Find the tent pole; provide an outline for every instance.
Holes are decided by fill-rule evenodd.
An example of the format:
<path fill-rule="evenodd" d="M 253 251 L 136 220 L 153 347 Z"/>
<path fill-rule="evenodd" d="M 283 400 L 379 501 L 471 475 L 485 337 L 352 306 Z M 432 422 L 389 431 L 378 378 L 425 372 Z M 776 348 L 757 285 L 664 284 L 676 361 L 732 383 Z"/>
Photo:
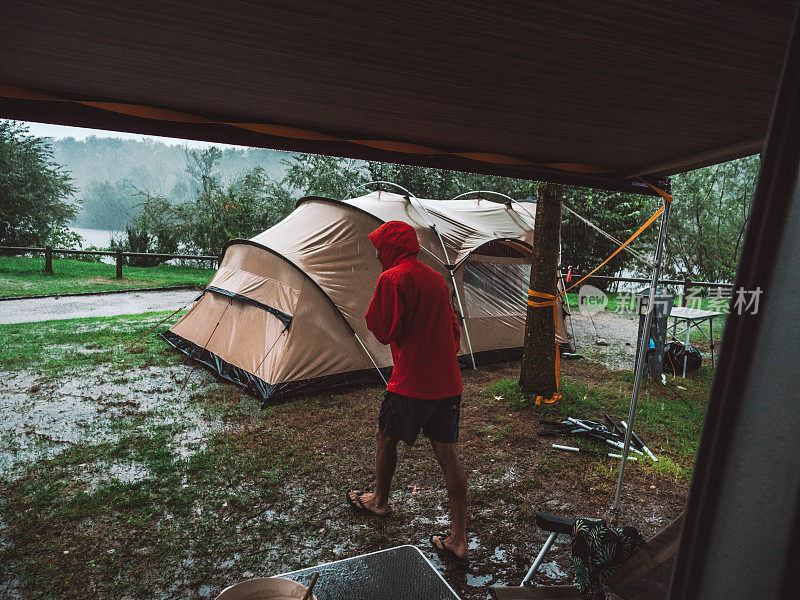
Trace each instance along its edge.
<path fill-rule="evenodd" d="M 473 370 L 477 370 L 476 363 L 466 322 L 466 318 L 457 285 L 454 273 L 454 267 L 451 269 L 448 265 L 448 270 L 450 274 L 461 316 L 466 340 L 470 354 Z"/>
<path fill-rule="evenodd" d="M 648 341 L 654 310 L 654 299 L 659 279 L 670 211 L 670 202 L 664 198 L 664 210 L 662 215 L 652 277 L 650 286 L 646 316 L 642 334 L 644 338 L 639 345 L 639 349 L 636 359 L 634 384 L 627 423 L 624 445 L 622 454 L 619 474 L 612 511 L 616 519 L 618 519 L 620 510 L 620 500 L 625 467 L 628 457 L 641 385 L 645 368 L 645 362 L 646 352 L 649 347 Z"/>
<path fill-rule="evenodd" d="M 451 267 L 445 244 L 431 215 L 423 203 L 415 197 L 408 195 L 406 197 L 413 206 L 412 198 L 416 199 L 418 204 L 422 207 L 427 217 L 431 227 L 436 234 L 442 247 L 445 261 L 444 265 L 447 269 L 450 275 L 459 309 L 461 315 L 463 328 L 469 351 L 473 369 L 477 370 L 476 364 L 466 321 L 466 317 L 454 273 L 455 265 Z"/>
<path fill-rule="evenodd" d="M 369 358 L 379 374 L 385 385 L 388 385 L 388 383 L 373 357 L 371 355 L 362 341 L 355 331 L 353 329 L 353 334 L 360 344 L 362 348 Z"/>

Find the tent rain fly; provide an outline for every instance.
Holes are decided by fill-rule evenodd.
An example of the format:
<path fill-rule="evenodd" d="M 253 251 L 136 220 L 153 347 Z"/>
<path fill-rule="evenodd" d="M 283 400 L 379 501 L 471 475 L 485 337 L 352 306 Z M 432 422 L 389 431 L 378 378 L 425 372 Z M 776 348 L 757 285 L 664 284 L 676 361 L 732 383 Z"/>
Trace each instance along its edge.
<path fill-rule="evenodd" d="M 461 361 L 465 362 L 474 355 L 478 363 L 520 356 L 523 339 L 533 224 L 528 210 L 483 199 L 444 201 L 416 199 L 383 191 L 378 191 L 342 202 L 316 196 L 302 199 L 293 213 L 275 226 L 249 240 L 233 240 L 226 246 L 220 267 L 200 300 L 165 336 L 171 344 L 228 379 L 265 399 L 305 392 L 309 390 L 376 379 L 375 367 L 386 372 L 393 365 L 389 348 L 379 343 L 367 329 L 364 317 L 381 269 L 367 235 L 385 221 L 402 220 L 415 227 L 421 246 L 429 251 L 419 253 L 420 260 L 447 278 L 452 270 L 451 298 L 457 313 L 462 312 L 456 298 L 456 286 L 463 301 L 462 327 L 470 331 L 471 345 L 462 337 Z M 568 342 L 562 319 L 556 341 Z M 434 219 L 444 247 L 426 219 Z M 450 261 L 441 260 L 445 251 Z"/>

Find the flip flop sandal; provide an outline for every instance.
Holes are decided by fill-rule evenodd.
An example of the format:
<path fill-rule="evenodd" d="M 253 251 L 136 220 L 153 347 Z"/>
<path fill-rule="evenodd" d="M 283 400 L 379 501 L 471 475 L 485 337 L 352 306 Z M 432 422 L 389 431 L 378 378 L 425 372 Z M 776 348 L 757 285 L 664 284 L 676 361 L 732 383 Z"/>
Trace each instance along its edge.
<path fill-rule="evenodd" d="M 447 536 L 434 534 L 430 536 L 430 541 L 437 553 L 450 559 L 456 566 L 465 567 L 469 567 L 469 559 L 457 556 L 453 551 L 444 545 L 444 541 Z M 434 538 L 438 538 L 438 545 L 434 540 Z"/>
<path fill-rule="evenodd" d="M 347 491 L 346 496 L 347 504 L 358 511 L 370 514 L 370 515 L 381 518 L 388 517 L 391 513 L 391 508 L 387 513 L 382 515 L 375 512 L 366 507 L 361 500 L 361 496 L 370 492 L 359 492 L 355 494 L 356 496 L 355 500 L 349 495 L 357 490 L 352 489 Z"/>

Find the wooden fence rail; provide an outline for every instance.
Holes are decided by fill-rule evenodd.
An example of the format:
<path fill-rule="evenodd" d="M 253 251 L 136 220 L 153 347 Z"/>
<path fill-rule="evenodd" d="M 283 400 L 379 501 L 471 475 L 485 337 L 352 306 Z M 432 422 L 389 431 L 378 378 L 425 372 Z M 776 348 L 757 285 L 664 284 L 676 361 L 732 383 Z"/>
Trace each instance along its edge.
<path fill-rule="evenodd" d="M 0 254 L 45 254 L 45 273 L 52 274 L 52 258 L 54 254 L 71 255 L 81 255 L 110 256 L 115 257 L 116 273 L 116 278 L 122 278 L 122 269 L 125 258 L 149 258 L 159 260 L 169 260 L 173 259 L 207 261 L 212 261 L 218 265 L 220 260 L 220 256 L 202 255 L 171 254 L 124 252 L 120 248 L 111 251 L 93 250 L 81 250 L 54 248 L 47 246 L 42 248 L 33 247 L 0 246 Z"/>

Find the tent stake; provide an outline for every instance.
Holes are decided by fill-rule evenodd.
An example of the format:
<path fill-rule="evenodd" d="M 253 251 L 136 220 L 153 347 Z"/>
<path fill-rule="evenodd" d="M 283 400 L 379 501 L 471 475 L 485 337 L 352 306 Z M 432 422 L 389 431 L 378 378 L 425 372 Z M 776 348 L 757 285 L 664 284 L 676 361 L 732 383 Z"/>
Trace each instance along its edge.
<path fill-rule="evenodd" d="M 619 517 L 620 507 L 619 507 L 625 467 L 629 452 L 641 385 L 645 368 L 646 351 L 649 347 L 648 342 L 654 309 L 654 299 L 659 279 L 671 204 L 669 200 L 665 198 L 653 272 L 650 286 L 648 303 L 644 326 L 642 333 L 644 337 L 640 344 L 636 359 L 635 376 L 633 389 L 626 429 L 619 474 L 612 511 L 617 521 Z"/>

